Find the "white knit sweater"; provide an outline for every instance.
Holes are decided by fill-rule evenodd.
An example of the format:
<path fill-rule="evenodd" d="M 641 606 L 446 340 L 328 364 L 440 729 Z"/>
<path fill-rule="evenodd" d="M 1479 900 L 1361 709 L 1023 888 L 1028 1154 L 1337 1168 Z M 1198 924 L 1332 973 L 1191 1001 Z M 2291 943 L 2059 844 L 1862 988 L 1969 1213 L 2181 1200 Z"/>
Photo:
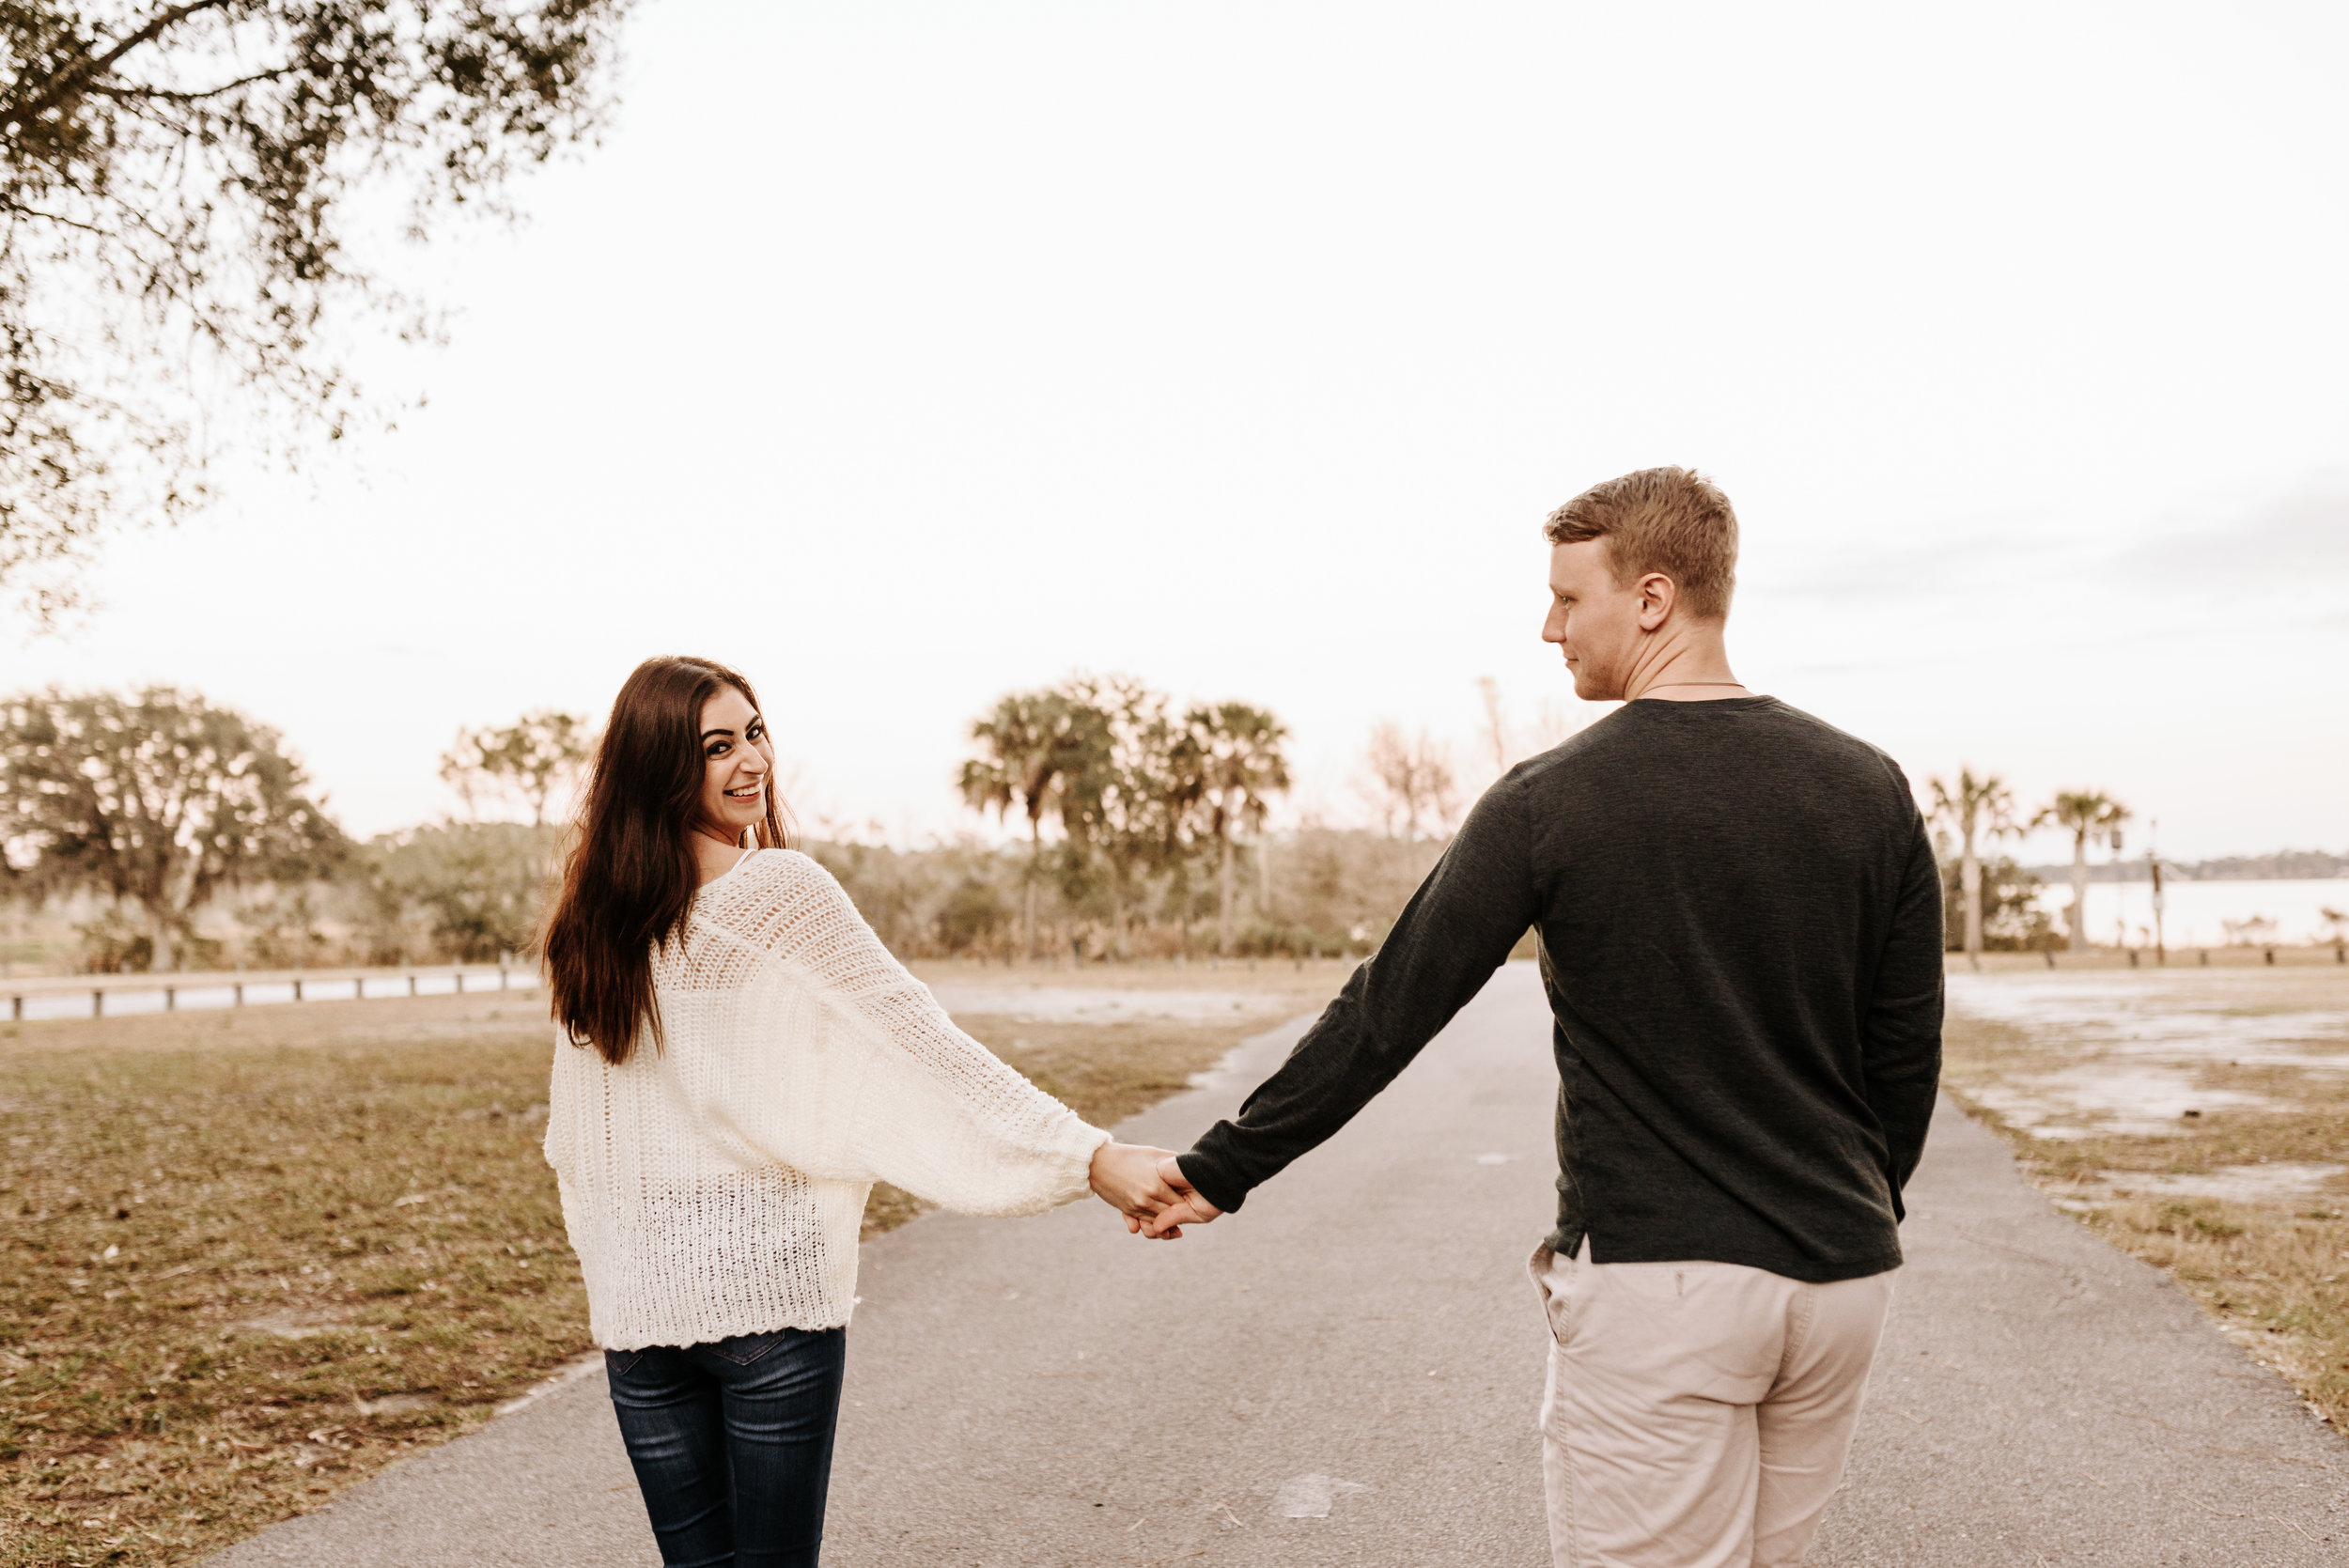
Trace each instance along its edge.
<path fill-rule="evenodd" d="M 643 1037 L 626 1065 L 612 1067 L 590 1047 L 557 1045 L 544 1151 L 557 1175 L 569 1238 L 583 1265 L 594 1342 L 612 1350 L 705 1343 L 740 1334 L 845 1325 L 854 1301 L 860 1224 L 870 1184 L 881 1178 L 944 1207 L 988 1216 L 1034 1213 L 1085 1194 L 1091 1156 L 1106 1139 L 957 1028 L 928 990 L 892 957 L 828 872 L 795 851 L 754 853 L 696 894 L 680 935 L 654 957 L 663 1047 Z"/>

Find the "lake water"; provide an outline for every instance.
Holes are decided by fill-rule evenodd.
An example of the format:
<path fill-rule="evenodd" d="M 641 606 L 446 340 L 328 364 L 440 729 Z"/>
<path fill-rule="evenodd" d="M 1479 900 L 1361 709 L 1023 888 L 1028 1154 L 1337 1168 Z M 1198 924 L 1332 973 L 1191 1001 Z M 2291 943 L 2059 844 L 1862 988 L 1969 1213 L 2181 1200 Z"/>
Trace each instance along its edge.
<path fill-rule="evenodd" d="M 2283 943 L 2300 943 L 2327 939 L 2330 930 L 2320 912 L 2327 908 L 2349 915 L 2349 878 L 2165 882 L 2163 926 L 2167 943 L 2171 949 L 2227 945 L 2226 923 L 2263 918 L 2276 922 L 2276 930 L 2261 939 Z M 2087 890 L 2088 936 L 2098 946 L 2115 946 L 2120 929 L 2126 928 L 2126 945 L 2152 945 L 2152 890 L 2149 882 L 2091 883 Z M 2061 931 L 2071 893 L 2061 873 L 2048 880 L 2039 901 Z"/>

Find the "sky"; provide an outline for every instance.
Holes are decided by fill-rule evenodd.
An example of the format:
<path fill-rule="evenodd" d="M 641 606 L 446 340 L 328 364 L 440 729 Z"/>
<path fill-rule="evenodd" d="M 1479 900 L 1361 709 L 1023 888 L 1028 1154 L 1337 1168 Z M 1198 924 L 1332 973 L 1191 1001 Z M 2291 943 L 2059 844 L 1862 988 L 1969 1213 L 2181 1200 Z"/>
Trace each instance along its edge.
<path fill-rule="evenodd" d="M 905 843 L 987 828 L 950 789 L 970 721 L 1003 693 L 1083 671 L 1133 673 L 1180 697 L 1260 702 L 1294 731 L 1297 815 L 1367 820 L 1354 780 L 1368 728 L 1388 719 L 1452 741 L 1479 783 L 1480 676 L 1495 680 L 1522 737 L 1595 719 L 1543 643 L 1546 513 L 1594 481 L 1660 462 L 1701 468 L 1733 497 L 1745 543 L 1730 651 L 1741 677 L 1887 749 L 1917 781 L 1964 766 L 2001 774 L 2028 810 L 2061 786 L 2111 791 L 2181 859 L 2349 842 L 2349 101 L 2338 89 L 2349 21 L 2327 6 L 1611 7 L 1572 5 L 653 3 L 629 27 L 617 111 L 600 139 L 518 184 L 522 224 L 465 223 L 374 260 L 450 310 L 443 348 L 360 339 L 369 384 L 423 405 L 287 473 L 228 460 L 216 506 L 179 529 L 117 537 L 91 581 L 101 608 L 58 637 L 0 625 L 7 686 L 179 684 L 279 728 L 350 831 L 368 835 L 455 811 L 434 766 L 457 729 L 550 706 L 598 715 L 640 658 L 686 651 L 734 662 L 758 683 L 803 816 Z"/>

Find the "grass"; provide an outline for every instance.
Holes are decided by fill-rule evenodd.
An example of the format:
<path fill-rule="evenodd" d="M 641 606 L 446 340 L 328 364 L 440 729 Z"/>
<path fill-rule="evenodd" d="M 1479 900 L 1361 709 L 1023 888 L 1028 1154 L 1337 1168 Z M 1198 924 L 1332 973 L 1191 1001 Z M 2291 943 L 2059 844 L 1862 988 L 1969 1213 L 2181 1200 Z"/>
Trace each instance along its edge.
<path fill-rule="evenodd" d="M 2165 1193 L 2165 1177 L 2207 1177 L 2227 1168 L 2285 1162 L 2340 1162 L 2349 1154 L 2349 1074 L 2212 1063 L 2199 1074 L 2203 1088 L 2251 1089 L 2279 1103 L 2275 1109 L 2210 1110 L 2168 1134 L 2038 1138 L 2009 1125 L 1974 1096 L 1982 1090 L 2079 1064 L 2081 1057 L 2056 1034 L 1952 1014 L 1945 1035 L 1945 1084 L 1973 1114 L 2006 1136 L 2025 1174 L 2109 1243 L 2170 1273 L 2237 1343 L 2285 1376 L 2318 1413 L 2349 1436 L 2349 1196 L 2263 1200 Z"/>
<path fill-rule="evenodd" d="M 0 1026 L 0 1126 L 9 1155 L 0 1189 L 0 1564 L 163 1567 L 192 1562 L 276 1520 L 306 1511 L 398 1457 L 465 1432 L 586 1350 L 584 1297 L 540 1147 L 551 1038 L 535 998 L 494 995 L 321 1003 Z M 1002 1012 L 964 1017 L 976 1034 L 1095 1123 L 1110 1123 L 1167 1094 L 1269 1019 L 1318 1003 L 1344 968 L 1268 969 L 1260 978 L 1233 968 L 1150 977 L 1155 986 L 1254 991 L 1261 999 L 1224 1021 L 1081 1025 L 1021 1017 L 1015 991 Z M 905 1195 L 879 1189 L 867 1215 L 868 1235 L 916 1212 Z M 1115 970 L 1049 976 L 1038 986 L 1135 985 Z"/>
<path fill-rule="evenodd" d="M 562 1361 L 585 1350 L 583 1297 L 540 1152 L 550 1043 L 532 1001 L 446 998 L 23 1025 L 0 1034 L 0 1116 L 12 1156 L 0 1198 L 9 1215 L 0 1273 L 0 1563 L 182 1563 L 324 1499 L 350 1478 L 471 1427 Z"/>

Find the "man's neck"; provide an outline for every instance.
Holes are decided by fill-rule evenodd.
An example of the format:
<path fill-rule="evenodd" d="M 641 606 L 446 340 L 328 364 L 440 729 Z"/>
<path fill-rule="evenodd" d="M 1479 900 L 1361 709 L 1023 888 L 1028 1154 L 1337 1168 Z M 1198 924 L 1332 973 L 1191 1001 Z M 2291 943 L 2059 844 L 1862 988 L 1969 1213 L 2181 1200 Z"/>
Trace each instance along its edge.
<path fill-rule="evenodd" d="M 1719 627 L 1672 627 L 1662 629 L 1638 660 L 1625 688 L 1626 701 L 1651 700 L 1699 702 L 1752 696 L 1751 692 L 1733 675 Z"/>

